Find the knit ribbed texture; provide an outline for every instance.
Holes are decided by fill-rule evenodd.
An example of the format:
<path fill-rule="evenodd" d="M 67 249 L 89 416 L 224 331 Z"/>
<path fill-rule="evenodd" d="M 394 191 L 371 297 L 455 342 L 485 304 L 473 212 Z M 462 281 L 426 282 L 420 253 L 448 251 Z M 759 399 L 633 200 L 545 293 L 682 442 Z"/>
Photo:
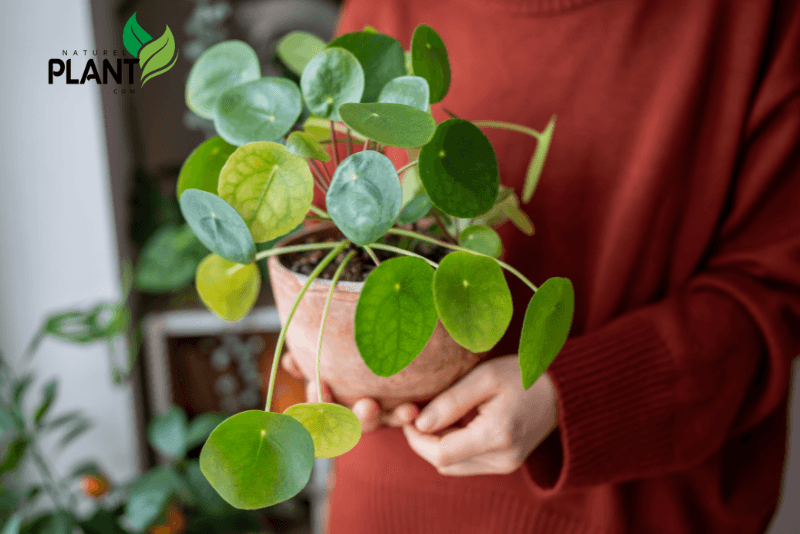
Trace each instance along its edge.
<path fill-rule="evenodd" d="M 652 327 L 633 316 L 612 323 L 590 335 L 569 340 L 548 371 L 558 391 L 559 403 L 559 437 L 564 447 L 570 452 L 559 469 L 553 468 L 563 461 L 560 452 L 551 447 L 537 449 L 528 459 L 529 472 L 536 486 L 543 491 L 558 491 L 566 487 L 585 486 L 610 479 L 623 480 L 628 476 L 655 471 L 661 466 L 669 464 L 672 456 L 673 415 L 675 376 L 667 348 Z M 619 471 L 622 464 L 630 473 Z"/>

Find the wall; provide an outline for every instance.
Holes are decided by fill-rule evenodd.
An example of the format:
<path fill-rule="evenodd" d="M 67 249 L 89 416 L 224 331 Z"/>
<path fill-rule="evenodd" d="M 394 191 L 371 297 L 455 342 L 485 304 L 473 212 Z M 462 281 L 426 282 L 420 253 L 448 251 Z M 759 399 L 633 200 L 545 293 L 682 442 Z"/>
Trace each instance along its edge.
<path fill-rule="evenodd" d="M 119 264 L 109 188 L 108 166 L 100 104 L 100 91 L 109 88 L 92 85 L 47 84 L 48 59 L 60 57 L 62 49 L 90 50 L 94 48 L 89 4 L 84 0 L 35 0 L 5 3 L 0 23 L 0 72 L 4 73 L 0 106 L 0 318 L 0 349 L 19 367 L 19 356 L 46 315 L 78 304 L 87 308 L 98 301 L 115 300 L 119 295 Z M 41 383 L 58 376 L 61 388 L 53 412 L 81 409 L 96 423 L 94 428 L 55 457 L 56 472 L 63 475 L 78 461 L 94 458 L 117 479 L 127 479 L 135 473 L 137 464 L 132 389 L 128 386 L 115 386 L 111 384 L 109 360 L 105 346 L 75 347 L 52 339 L 44 343 L 33 362 Z M 29 398 L 29 405 L 38 400 L 38 387 Z M 35 476 L 34 470 L 27 468 L 26 476 Z"/>

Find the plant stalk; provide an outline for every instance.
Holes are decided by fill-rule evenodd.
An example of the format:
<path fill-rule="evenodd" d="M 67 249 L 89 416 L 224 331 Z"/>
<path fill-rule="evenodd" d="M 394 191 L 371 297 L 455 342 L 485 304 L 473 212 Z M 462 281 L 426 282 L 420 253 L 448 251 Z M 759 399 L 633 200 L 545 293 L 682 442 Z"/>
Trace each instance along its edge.
<path fill-rule="evenodd" d="M 365 151 L 369 149 L 369 146 L 371 141 L 369 138 L 365 138 L 363 146 L 362 151 Z"/>
<path fill-rule="evenodd" d="M 311 211 L 316 215 L 321 218 L 325 219 L 330 220 L 330 215 L 323 210 L 312 204 L 310 210 Z"/>
<path fill-rule="evenodd" d="M 419 160 L 415 160 L 411 162 L 402 167 L 397 171 L 398 175 L 402 174 L 403 173 L 412 167 L 417 165 Z"/>
<path fill-rule="evenodd" d="M 316 160 L 311 160 L 312 163 L 317 170 L 322 175 L 324 175 L 327 180 L 327 184 L 331 184 L 330 183 L 332 179 L 330 174 L 327 170 L 327 168 L 323 165 L 319 165 Z"/>
<path fill-rule="evenodd" d="M 486 128 L 493 128 L 510 130 L 526 134 L 532 136 L 538 141 L 541 135 L 541 133 L 531 128 L 516 124 L 500 121 L 490 121 L 486 120 L 484 121 L 471 121 L 475 126 Z"/>
<path fill-rule="evenodd" d="M 332 150 L 334 162 L 336 167 L 339 165 L 338 148 L 335 142 L 336 137 L 335 134 L 335 129 L 334 122 L 332 119 L 330 122 L 330 130 L 332 142 Z"/>
<path fill-rule="evenodd" d="M 385 250 L 397 253 L 398 254 L 416 257 L 420 258 L 424 260 L 430 265 L 435 268 L 437 268 L 438 264 L 427 258 L 411 251 L 388 245 L 373 243 L 370 247 L 381 250 Z"/>
<path fill-rule="evenodd" d="M 348 239 L 341 242 L 332 244 L 335 248 L 329 252 L 311 273 L 302 287 L 288 315 L 285 323 L 280 332 L 273 359 L 265 409 L 267 412 L 271 411 L 272 400 L 277 372 L 277 368 L 281 357 L 286 334 L 289 326 L 302 298 L 312 283 L 322 272 L 350 242 Z"/>
<path fill-rule="evenodd" d="M 356 251 L 351 251 L 343 260 L 337 269 L 331 281 L 331 286 L 324 306 L 318 341 L 318 347 L 316 365 L 316 382 L 318 393 L 318 399 L 320 403 L 323 399 L 321 385 L 321 356 L 323 335 L 328 313 L 334 292 L 336 286 L 346 266 L 356 253 Z"/>
<path fill-rule="evenodd" d="M 380 262 L 379 260 L 372 249 L 371 246 L 365 246 L 367 245 L 363 246 L 363 247 L 376 265 L 376 266 L 380 266 Z"/>
<path fill-rule="evenodd" d="M 387 233 L 415 238 L 450 249 L 467 252 L 473 254 L 490 258 L 497 262 L 503 268 L 515 275 L 535 292 L 539 289 L 516 269 L 504 262 L 500 260 L 484 254 L 462 247 L 443 242 L 433 238 L 415 232 L 394 228 L 390 228 Z"/>
<path fill-rule="evenodd" d="M 253 261 L 253 263 L 273 255 L 287 254 L 311 250 L 329 249 L 338 246 L 338 243 L 333 243 L 327 242 L 325 243 L 316 243 L 297 245 L 293 245 L 285 247 L 281 247 L 265 250 L 257 253 Z M 244 267 L 244 264 L 236 264 L 228 269 L 226 272 L 226 276 L 231 276 L 243 267 Z"/>
<path fill-rule="evenodd" d="M 347 151 L 348 157 L 353 154 L 352 149 L 352 141 L 351 130 L 348 128 L 346 132 L 347 140 Z"/>
<path fill-rule="evenodd" d="M 319 187 L 322 192 L 326 194 L 328 189 L 327 185 L 318 172 L 318 170 L 314 171 L 314 167 L 308 167 L 311 171 L 315 184 Z"/>
<path fill-rule="evenodd" d="M 445 236 L 448 240 L 454 244 L 458 242 L 458 241 L 450 232 L 448 228 L 446 223 L 438 212 L 434 209 L 431 211 L 437 223 L 442 230 Z"/>

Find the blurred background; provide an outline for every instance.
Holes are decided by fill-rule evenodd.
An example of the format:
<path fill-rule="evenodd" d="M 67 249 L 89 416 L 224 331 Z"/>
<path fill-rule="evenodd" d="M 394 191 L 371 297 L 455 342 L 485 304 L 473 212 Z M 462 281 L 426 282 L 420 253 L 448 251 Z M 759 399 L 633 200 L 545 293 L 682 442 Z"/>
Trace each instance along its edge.
<path fill-rule="evenodd" d="M 84 532 L 219 533 L 257 532 L 294 534 L 320 532 L 330 464 L 318 460 L 309 486 L 294 499 L 259 512 L 237 513 L 221 501 L 200 475 L 196 459 L 205 436 L 224 415 L 263 406 L 270 366 L 280 324 L 266 282 L 254 313 L 233 326 L 222 322 L 203 309 L 192 283 L 193 268 L 181 271 L 176 265 L 199 261 L 206 250 L 185 233 L 174 193 L 180 166 L 192 150 L 214 133 L 211 124 L 188 111 L 184 102 L 184 83 L 194 60 L 208 47 L 227 38 L 245 40 L 260 54 L 263 76 L 293 76 L 274 56 L 278 40 L 292 30 L 303 30 L 330 40 L 340 5 L 336 0 L 32 0 L 7 4 L 0 19 L 0 68 L 3 78 L 0 106 L 0 297 L 0 397 L 4 407 L 0 414 L 0 525 L 20 519 L 22 532 L 70 533 L 77 516 Z M 122 28 L 135 11 L 139 24 L 157 37 L 169 25 L 180 53 L 173 69 L 142 87 L 137 84 L 66 83 L 62 77 L 49 84 L 47 73 L 49 59 L 73 60 L 72 78 L 80 78 L 89 57 L 101 62 L 103 51 L 123 53 Z M 782 502 L 770 533 L 800 533 L 800 399 L 796 393 L 800 362 L 794 364 L 793 410 Z M 278 410 L 303 399 L 303 385 L 281 371 L 275 388 Z M 53 501 L 73 515 L 53 513 Z"/>

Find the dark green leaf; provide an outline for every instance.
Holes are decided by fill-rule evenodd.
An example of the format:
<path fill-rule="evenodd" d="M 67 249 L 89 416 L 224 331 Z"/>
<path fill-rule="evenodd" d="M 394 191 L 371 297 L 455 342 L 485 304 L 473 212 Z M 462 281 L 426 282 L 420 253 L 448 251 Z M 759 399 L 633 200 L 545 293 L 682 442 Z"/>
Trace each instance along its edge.
<path fill-rule="evenodd" d="M 45 525 L 42 534 L 72 534 L 75 527 L 75 519 L 70 512 L 60 511 L 52 515 Z"/>
<path fill-rule="evenodd" d="M 302 104 L 300 91 L 294 82 L 284 78 L 266 77 L 233 87 L 220 96 L 214 120 L 216 130 L 223 139 L 232 144 L 238 146 L 261 141 L 276 141 L 289 131 L 300 115 Z"/>
<path fill-rule="evenodd" d="M 226 415 L 219 413 L 205 413 L 194 418 L 189 425 L 187 437 L 187 450 L 190 450 L 205 441 L 213 430 L 226 419 Z"/>
<path fill-rule="evenodd" d="M 325 48 L 325 42 L 316 36 L 307 32 L 297 31 L 293 31 L 286 35 L 278 42 L 277 49 L 277 55 L 288 68 L 297 75 L 301 75 L 304 69 L 308 63 L 314 56 Z"/>
<path fill-rule="evenodd" d="M 338 107 L 343 103 L 360 102 L 364 89 L 364 71 L 355 56 L 347 50 L 340 48 L 328 48 L 316 55 L 306 66 L 301 76 L 300 85 L 303 97 L 311 113 L 319 117 L 339 121 Z"/>
<path fill-rule="evenodd" d="M 419 220 L 429 213 L 432 207 L 432 204 L 427 194 L 423 191 L 421 191 L 404 206 L 398 218 L 397 222 L 402 225 L 410 224 Z"/>
<path fill-rule="evenodd" d="M 112 511 L 100 508 L 88 519 L 79 523 L 79 525 L 86 534 L 127 534 L 125 530 L 120 527 L 118 523 L 118 517 Z"/>
<path fill-rule="evenodd" d="M 309 432 L 295 419 L 287 415 L 257 410 L 250 410 L 232 416 L 214 430 L 205 444 L 200 455 L 200 465 L 203 473 L 219 494 L 234 507 L 242 509 L 258 509 L 284 501 L 299 493 L 309 481 L 314 459 L 314 444 Z"/>
<path fill-rule="evenodd" d="M 432 286 L 435 271 L 424 260 L 414 257 L 397 257 L 382 262 L 367 278 L 357 303 L 354 326 L 356 343 L 362 358 L 370 369 L 377 375 L 386 377 L 396 374 L 409 365 L 427 344 L 437 324 L 437 311 L 433 301 Z"/>
<path fill-rule="evenodd" d="M 61 439 L 58 444 L 61 449 L 66 447 L 76 439 L 89 430 L 90 430 L 94 423 L 87 419 L 82 419 L 75 424 Z"/>
<path fill-rule="evenodd" d="M 462 346 L 476 353 L 488 351 L 501 339 L 509 325 L 513 312 L 512 297 L 500 267 L 494 259 L 465 252 L 458 251 L 447 255 L 436 269 L 433 282 L 434 301 L 441 321 L 454 340 Z"/>
<path fill-rule="evenodd" d="M 0 459 L 0 474 L 13 470 L 17 467 L 24 456 L 25 453 L 29 444 L 27 437 L 21 436 L 13 440 L 3 453 L 3 455 Z"/>
<path fill-rule="evenodd" d="M 11 433 L 16 434 L 24 432 L 24 420 L 22 414 L 18 408 L 4 406 L 0 406 L 0 433 L 10 432 Z"/>
<path fill-rule="evenodd" d="M 56 430 L 61 427 L 68 424 L 73 424 L 85 418 L 80 411 L 72 411 L 67 413 L 53 419 L 44 426 L 48 431 Z"/>
<path fill-rule="evenodd" d="M 187 418 L 183 409 L 177 406 L 172 406 L 152 419 L 148 426 L 147 433 L 150 444 L 156 449 L 162 453 L 172 458 L 181 459 L 185 454 L 187 449 L 188 427 Z"/>
<path fill-rule="evenodd" d="M 202 511 L 216 517 L 221 517 L 229 515 L 235 511 L 225 500 L 221 498 L 214 488 L 210 484 L 203 474 L 198 461 L 196 460 L 189 460 L 186 464 L 186 478 L 193 494 Z"/>
<path fill-rule="evenodd" d="M 545 129 L 539 136 L 537 140 L 537 146 L 526 173 L 526 177 L 523 187 L 522 201 L 525 203 L 529 202 L 532 197 L 540 178 L 544 163 L 546 159 L 554 129 L 556 116 L 553 116 Z"/>
<path fill-rule="evenodd" d="M 236 40 L 229 40 L 217 44 L 205 50 L 193 65 L 187 81 L 185 98 L 189 108 L 202 117 L 208 119 L 214 119 L 219 99 L 222 94 L 229 89 L 244 83 L 259 79 L 261 75 L 259 60 L 254 50 L 246 43 Z"/>
<path fill-rule="evenodd" d="M 35 424 L 39 427 L 43 417 L 44 417 L 50 408 L 56 396 L 58 385 L 57 380 L 52 380 L 47 384 L 43 390 L 41 402 L 35 411 L 33 419 Z"/>
<path fill-rule="evenodd" d="M 189 189 L 184 192 L 180 199 L 181 210 L 187 222 L 201 242 L 210 250 L 216 254 L 230 261 L 243 264 L 251 262 L 255 255 L 255 243 L 248 227 L 237 210 L 217 195 L 195 189 Z"/>
<path fill-rule="evenodd" d="M 180 171 L 177 186 L 177 197 L 179 198 L 186 189 L 199 189 L 210 193 L 217 194 L 218 182 L 220 172 L 230 155 L 235 151 L 236 147 L 217 136 L 206 141 L 196 148 L 185 161 Z"/>
<path fill-rule="evenodd" d="M 430 86 L 430 103 L 438 103 L 443 99 L 449 90 L 451 75 L 447 51 L 443 41 L 436 31 L 424 24 L 420 24 L 414 31 L 411 44 L 411 59 L 413 75 L 424 77 Z"/>
<path fill-rule="evenodd" d="M 256 242 L 263 242 L 287 233 L 303 221 L 312 204 L 314 189 L 313 177 L 306 160 L 291 153 L 282 145 L 269 142 L 260 142 L 242 146 L 232 155 L 220 174 L 219 195 L 238 211 Z"/>
<path fill-rule="evenodd" d="M 166 293 L 176 291 L 186 286 L 193 280 L 196 269 L 202 259 L 207 255 L 208 251 L 197 238 L 189 226 L 185 224 L 180 226 L 170 224 L 163 227 L 147 242 L 139 257 L 136 272 L 136 287 L 141 291 L 151 293 Z"/>
<path fill-rule="evenodd" d="M 152 40 L 152 38 L 138 23 L 136 19 L 136 12 L 128 19 L 123 30 L 123 43 L 126 49 L 132 56 L 137 57 L 142 46 Z"/>
<path fill-rule="evenodd" d="M 378 101 L 384 103 L 394 103 L 407 105 L 418 109 L 424 112 L 428 112 L 429 108 L 429 87 L 427 82 L 424 78 L 417 76 L 401 76 L 392 80 L 385 85 L 380 94 Z"/>
<path fill-rule="evenodd" d="M 357 152 L 343 160 L 334 173 L 326 198 L 327 211 L 336 225 L 348 239 L 359 245 L 365 245 L 373 242 L 382 236 L 395 222 L 400 212 L 402 196 L 398 175 L 390 159 L 376 151 Z"/>
<path fill-rule="evenodd" d="M 464 229 L 459 236 L 459 245 L 470 250 L 496 258 L 499 258 L 502 253 L 502 242 L 499 235 L 489 227 L 480 225 L 473 225 Z"/>
<path fill-rule="evenodd" d="M 335 47 L 341 47 L 351 52 L 357 59 L 363 69 L 365 81 L 362 102 L 375 102 L 378 98 L 382 89 L 390 80 L 405 75 L 405 62 L 403 48 L 397 40 L 387 35 L 368 32 L 354 32 L 339 36 L 328 44 L 328 48 Z"/>
<path fill-rule="evenodd" d="M 358 443 L 362 432 L 362 426 L 357 416 L 348 408 L 337 404 L 317 402 L 318 403 L 301 403 L 290 406 L 283 412 L 299 421 L 309 432 L 313 440 L 315 454 L 315 458 L 332 458 L 348 452 Z"/>
<path fill-rule="evenodd" d="M 27 374 L 16 382 L 13 389 L 12 400 L 14 406 L 17 407 L 21 406 L 25 394 L 33 381 L 34 377 L 32 374 Z"/>
<path fill-rule="evenodd" d="M 428 113 L 404 104 L 378 103 L 366 103 L 362 104 L 343 104 L 339 109 L 340 117 L 345 124 L 358 134 L 373 140 L 383 145 L 406 148 L 414 148 L 422 146 L 432 138 L 436 129 L 436 123 L 432 116 Z"/>
<path fill-rule="evenodd" d="M 153 469 L 143 475 L 131 486 L 127 504 L 125 508 L 125 517 L 131 524 L 135 532 L 142 532 L 155 523 L 161 515 L 168 501 L 174 494 L 179 493 L 185 485 L 174 471 L 164 466 L 160 466 Z"/>
<path fill-rule="evenodd" d="M 555 358 L 567 340 L 574 312 L 574 290 L 570 279 L 556 277 L 547 279 L 539 288 L 532 298 L 526 311 L 520 339 L 519 358 L 523 387 L 527 390 L 537 380 Z"/>
<path fill-rule="evenodd" d="M 459 119 L 450 119 L 439 124 L 432 140 L 420 149 L 419 158 L 419 174 L 426 191 L 434 205 L 450 215 L 462 218 L 477 217 L 489 211 L 493 206 L 498 193 L 499 179 L 497 159 L 492 145 L 480 129 L 468 121 Z"/>

